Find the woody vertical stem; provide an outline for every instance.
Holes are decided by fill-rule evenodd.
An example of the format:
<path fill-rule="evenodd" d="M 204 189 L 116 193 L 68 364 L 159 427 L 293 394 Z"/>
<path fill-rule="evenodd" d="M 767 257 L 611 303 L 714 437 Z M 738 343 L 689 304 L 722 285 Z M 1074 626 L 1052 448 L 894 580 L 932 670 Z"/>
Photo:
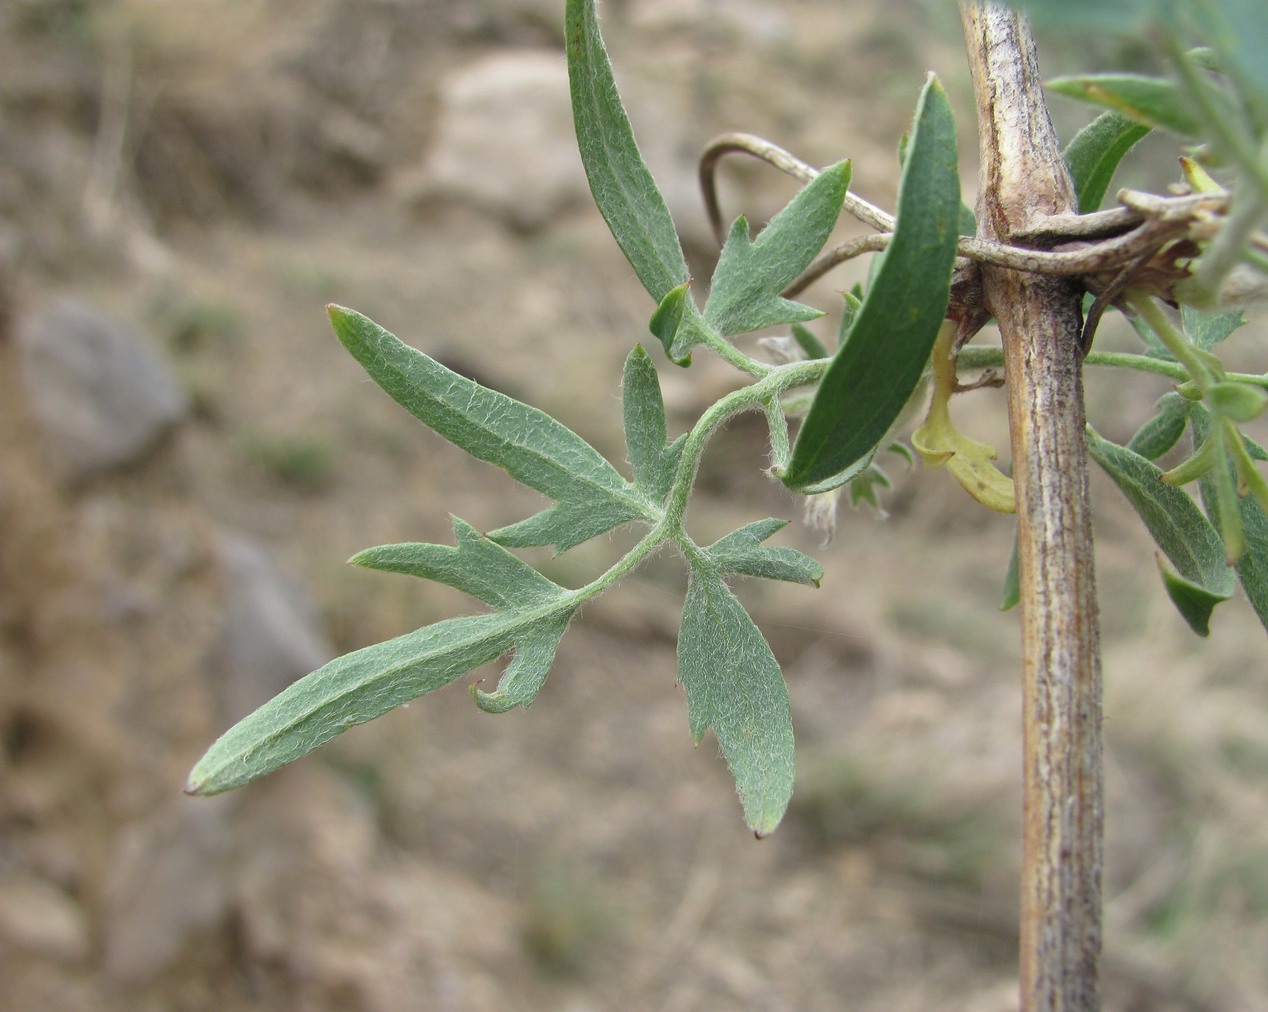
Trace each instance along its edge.
<path fill-rule="evenodd" d="M 1021 914 L 1021 1000 L 1024 1011 L 1099 1009 L 1097 969 L 1100 935 L 1103 811 L 1100 732 L 1101 684 L 1081 373 L 1079 292 L 1061 280 L 983 265 L 982 276 L 988 306 L 998 320 L 1004 347 L 1018 521 L 1018 554 L 1023 635 L 1024 803 Z M 1049 216 L 1075 212 L 1073 191 L 1042 96 L 1033 43 L 1023 17 L 1003 7 L 964 4 L 961 11 L 978 108 L 982 162 L 978 214 L 980 236 L 1005 242 Z"/>

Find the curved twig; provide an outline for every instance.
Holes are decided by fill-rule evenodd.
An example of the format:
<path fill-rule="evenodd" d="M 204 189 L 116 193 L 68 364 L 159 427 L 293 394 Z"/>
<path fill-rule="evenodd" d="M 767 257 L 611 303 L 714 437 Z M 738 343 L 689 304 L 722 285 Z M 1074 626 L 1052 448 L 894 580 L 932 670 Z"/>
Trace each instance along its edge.
<path fill-rule="evenodd" d="M 819 171 L 781 147 L 756 135 L 740 132 L 732 132 L 721 135 L 710 142 L 703 151 L 699 163 L 699 179 L 706 210 L 712 230 L 720 246 L 724 242 L 726 234 L 716 190 L 716 166 L 724 155 L 736 153 L 747 154 L 766 162 L 779 170 L 804 182 L 809 182 L 818 176 Z M 881 231 L 893 231 L 894 217 L 859 196 L 847 191 L 843 205 L 845 210 L 859 220 Z"/>

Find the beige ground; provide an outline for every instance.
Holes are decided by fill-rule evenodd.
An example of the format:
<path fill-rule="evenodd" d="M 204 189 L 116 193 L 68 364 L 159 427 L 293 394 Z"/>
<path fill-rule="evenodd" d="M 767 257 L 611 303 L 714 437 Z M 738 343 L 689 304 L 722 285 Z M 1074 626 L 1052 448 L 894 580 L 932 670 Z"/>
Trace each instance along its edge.
<path fill-rule="evenodd" d="M 558 46 L 557 3 L 310 0 L 74 3 L 14 0 L 0 8 L 0 198 L 10 313 L 26 313 L 52 292 L 83 296 L 153 332 L 196 397 L 197 413 L 146 465 L 67 494 L 52 483 L 14 381 L 11 347 L 0 344 L 0 1008 L 72 1010 L 1013 1009 L 1019 744 L 1015 619 L 995 609 L 1012 531 L 937 475 L 896 469 L 888 521 L 848 511 L 829 549 L 792 527 L 783 541 L 818 553 L 828 572 L 822 589 L 743 587 L 790 680 L 799 745 L 798 789 L 785 824 L 771 840 L 752 840 L 711 741 L 694 750 L 674 674 L 679 568 L 662 563 L 585 610 L 536 706 L 497 719 L 477 712 L 459 686 L 351 733 L 316 757 L 226 800 L 182 798 L 183 774 L 216 734 L 209 666 L 224 615 L 206 549 L 213 524 L 261 538 L 312 594 L 339 649 L 352 649 L 469 607 L 455 595 L 401 578 L 345 570 L 343 560 L 363 546 L 404 539 L 447 540 L 449 511 L 485 529 L 528 515 L 536 500 L 424 431 L 363 378 L 324 324 L 325 302 L 350 304 L 434 355 L 551 412 L 620 460 L 617 375 L 651 308 L 592 209 L 568 203 L 536 230 L 445 200 L 408 201 L 437 133 L 440 87 L 455 70 L 506 49 Z M 1096 494 L 1105 651 L 1108 808 L 1106 996 L 1112 1010 L 1268 1008 L 1268 674 L 1262 630 L 1242 600 L 1222 608 L 1210 643 L 1188 634 L 1163 597 L 1147 539 L 1106 482 Z M 965 110 L 953 20 L 917 4 L 608 2 L 613 50 L 660 174 L 689 202 L 692 146 L 724 128 L 764 131 L 819 163 L 853 154 L 860 192 L 888 205 L 891 153 L 927 66 L 938 67 Z M 710 452 L 692 520 L 702 535 L 799 506 L 764 478 L 760 426 L 737 422 Z M 1125 437 L 1162 387 L 1090 380 L 1090 412 L 1107 433 Z M 703 362 L 682 374 L 657 358 L 679 430 L 732 378 Z M 791 189 L 747 167 L 736 174 L 732 198 L 760 222 Z M 562 581 L 583 578 L 609 562 L 620 539 L 586 545 L 551 568 Z M 956 407 L 978 435 L 1004 441 L 996 393 Z M 124 617 L 108 605 L 121 585 L 141 603 Z M 692 254 L 708 274 L 706 237 L 689 223 Z"/>

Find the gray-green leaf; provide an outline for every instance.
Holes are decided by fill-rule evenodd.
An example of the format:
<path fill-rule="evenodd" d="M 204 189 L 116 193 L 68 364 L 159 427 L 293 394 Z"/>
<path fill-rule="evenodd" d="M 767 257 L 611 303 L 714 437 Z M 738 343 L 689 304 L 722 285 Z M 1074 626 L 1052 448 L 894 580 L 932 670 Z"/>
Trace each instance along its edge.
<path fill-rule="evenodd" d="M 566 601 L 554 607 L 452 618 L 340 657 L 301 679 L 224 733 L 191 771 L 186 792 L 206 796 L 239 787 L 296 760 L 354 725 L 368 722 L 409 701 L 452 682 L 466 672 L 496 658 L 515 646 L 550 636 L 570 617 L 573 606 Z"/>
<path fill-rule="evenodd" d="M 716 267 L 704 313 L 705 321 L 724 337 L 785 323 L 802 322 L 824 315 L 819 310 L 781 298 L 779 294 L 808 265 L 823 246 L 836 223 L 851 176 L 850 162 L 843 161 L 824 170 L 798 193 L 760 232 L 755 240 L 750 238 L 747 220 L 741 215 L 733 224 Z"/>
<path fill-rule="evenodd" d="M 1186 493 L 1161 481 L 1161 471 L 1150 461 L 1126 448 L 1105 440 L 1088 428 L 1088 452 L 1115 482 L 1139 514 L 1159 547 L 1179 572 L 1179 578 L 1164 571 L 1166 589 L 1190 627 L 1201 636 L 1208 636 L 1210 615 L 1215 605 L 1231 596 L 1235 585 L 1235 572 L 1225 563 L 1225 550 L 1219 534 Z"/>
<path fill-rule="evenodd" d="M 671 290 L 688 282 L 690 276 L 672 218 L 636 143 L 629 120 L 618 93 L 607 52 L 598 27 L 594 0 L 568 0 L 565 13 L 567 54 L 574 121 L 580 153 L 596 205 L 646 290 L 658 304 Z"/>
<path fill-rule="evenodd" d="M 657 372 L 650 358 L 641 345 L 636 345 L 627 358 L 623 374 L 623 408 L 626 445 L 635 479 L 635 486 L 650 500 L 658 503 L 663 501 L 672 483 L 681 449 L 681 438 L 673 444 L 667 444 L 665 409 Z"/>
<path fill-rule="evenodd" d="M 363 315 L 335 305 L 327 308 L 336 333 L 349 352 L 390 396 L 430 428 L 474 457 L 504 469 L 518 481 L 554 499 L 558 504 L 530 519 L 491 533 L 489 537 L 514 547 L 554 544 L 560 552 L 631 520 L 655 521 L 657 510 L 609 462 L 579 436 L 543 412 L 452 372 L 420 351 L 405 344 Z"/>
<path fill-rule="evenodd" d="M 770 518 L 749 524 L 731 533 L 703 550 L 707 558 L 722 572 L 812 585 L 817 587 L 823 576 L 822 566 L 813 558 L 795 549 L 773 546 L 766 546 L 761 543 L 787 525 L 788 521 Z"/>
<path fill-rule="evenodd" d="M 794 743 L 787 689 L 780 668 L 762 634 L 717 574 L 693 567 L 678 642 L 679 680 L 686 689 L 690 727 L 697 744 L 711 726 L 734 777 L 748 826 L 760 837 L 775 830 L 791 798 L 795 768 Z"/>
<path fill-rule="evenodd" d="M 1175 392 L 1168 392 L 1156 402 L 1156 414 L 1143 424 L 1127 445 L 1127 449 L 1150 460 L 1156 460 L 1174 447 L 1182 436 L 1188 420 L 1190 402 Z"/>
<path fill-rule="evenodd" d="M 350 564 L 443 582 L 498 608 L 539 606 L 562 598 L 569 592 L 554 583 L 500 545 L 483 536 L 473 527 L 457 517 L 451 517 L 456 541 L 455 547 L 429 543 L 403 543 L 380 546 L 362 551 L 349 560 Z"/>

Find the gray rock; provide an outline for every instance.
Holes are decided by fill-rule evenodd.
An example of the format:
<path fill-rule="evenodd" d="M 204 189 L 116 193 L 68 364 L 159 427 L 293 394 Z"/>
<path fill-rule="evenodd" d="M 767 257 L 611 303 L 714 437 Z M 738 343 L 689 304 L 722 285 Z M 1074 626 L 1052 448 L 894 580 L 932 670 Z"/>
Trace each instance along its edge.
<path fill-rule="evenodd" d="M 336 654 L 321 628 L 316 611 L 308 596 L 282 573 L 265 548 L 234 534 L 220 534 L 214 551 L 224 574 L 226 591 L 224 630 L 211 661 L 209 675 L 225 723 L 240 719 L 297 679 L 330 660 Z"/>
<path fill-rule="evenodd" d="M 235 795 L 192 802 L 183 798 L 149 814 L 121 830 L 104 882 L 102 902 L 103 963 L 110 976 L 120 981 L 142 981 L 158 975 L 177 958 L 188 941 L 198 933 L 212 928 L 225 916 L 230 898 L 225 862 L 230 842 L 231 814 L 239 799 Z"/>
<path fill-rule="evenodd" d="M 131 328 L 69 299 L 60 299 L 18 323 L 16 337 L 23 382 L 55 472 L 63 482 L 72 483 L 139 459 L 155 444 L 162 433 L 188 411 L 188 396 L 145 337 Z"/>
<path fill-rule="evenodd" d="M 566 207 L 582 205 L 588 198 L 588 188 L 576 146 L 571 117 L 568 77 L 563 54 L 553 50 L 507 52 L 485 57 L 453 75 L 443 87 L 441 120 L 438 137 L 420 179 L 407 186 L 413 199 L 423 201 L 454 201 L 483 210 L 526 230 L 540 227 Z"/>
<path fill-rule="evenodd" d="M 91 939 L 88 921 L 81 907 L 61 889 L 43 879 L 25 875 L 0 878 L 0 938 L 37 954 L 68 963 L 79 963 L 87 958 L 91 950 Z"/>

